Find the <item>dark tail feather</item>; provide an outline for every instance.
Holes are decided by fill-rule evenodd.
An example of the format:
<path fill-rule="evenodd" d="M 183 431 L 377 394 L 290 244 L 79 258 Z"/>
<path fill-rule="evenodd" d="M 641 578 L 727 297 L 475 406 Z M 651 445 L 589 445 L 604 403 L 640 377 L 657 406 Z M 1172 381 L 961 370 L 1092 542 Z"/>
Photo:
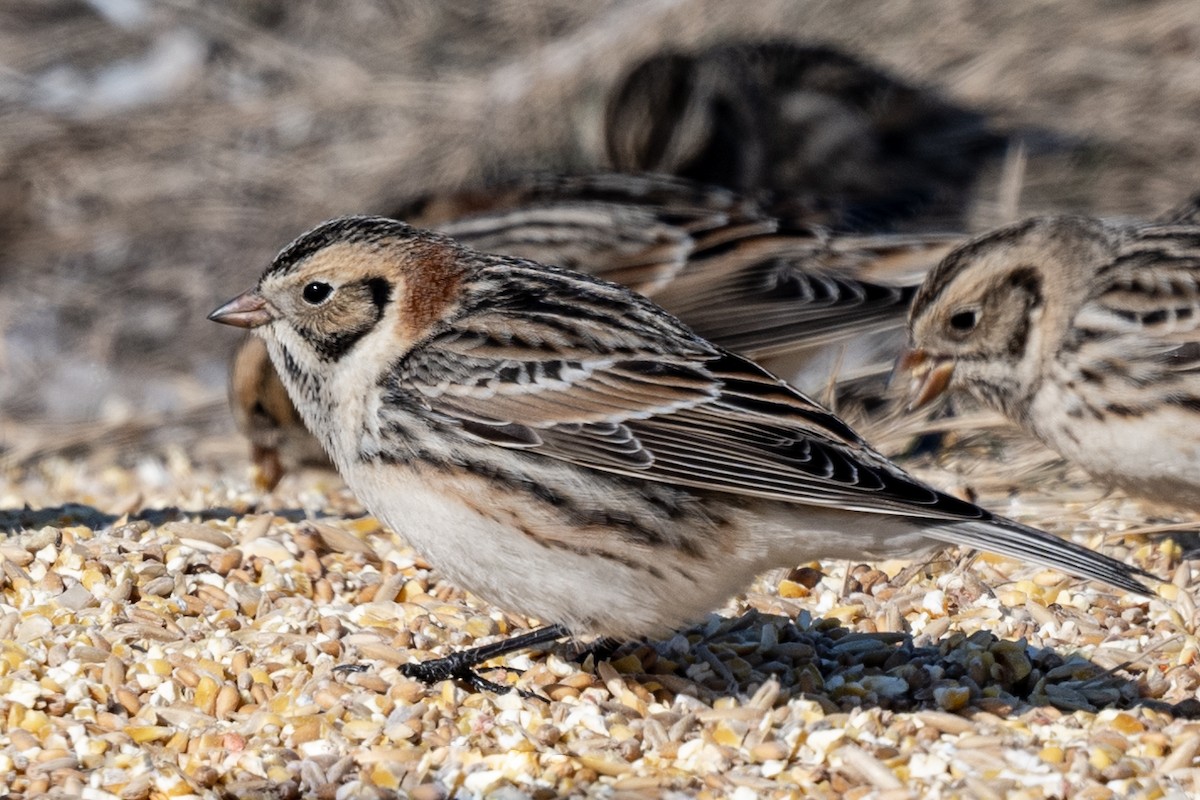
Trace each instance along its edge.
<path fill-rule="evenodd" d="M 1156 583 L 1160 579 L 1150 573 L 1049 533 L 1000 517 L 988 520 L 941 525 L 928 530 L 929 537 L 949 543 L 992 552 L 1059 570 L 1077 577 L 1092 579 L 1145 596 L 1156 596 L 1154 592 L 1140 577 Z"/>

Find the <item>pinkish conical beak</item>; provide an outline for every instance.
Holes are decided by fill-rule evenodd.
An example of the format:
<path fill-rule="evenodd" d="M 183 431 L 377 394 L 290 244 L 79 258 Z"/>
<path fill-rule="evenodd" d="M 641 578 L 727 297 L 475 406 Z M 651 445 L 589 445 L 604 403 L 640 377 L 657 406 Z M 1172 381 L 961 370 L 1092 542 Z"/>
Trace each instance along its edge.
<path fill-rule="evenodd" d="M 910 372 L 912 377 L 908 409 L 912 411 L 927 405 L 946 391 L 951 381 L 955 367 L 954 360 L 933 358 L 925 350 L 915 349 L 905 353 L 898 362 L 898 369 Z"/>
<path fill-rule="evenodd" d="M 243 328 L 252 329 L 268 323 L 275 319 L 277 315 L 274 310 L 261 295 L 252 289 L 232 299 L 209 314 L 208 319 L 220 323 Z"/>

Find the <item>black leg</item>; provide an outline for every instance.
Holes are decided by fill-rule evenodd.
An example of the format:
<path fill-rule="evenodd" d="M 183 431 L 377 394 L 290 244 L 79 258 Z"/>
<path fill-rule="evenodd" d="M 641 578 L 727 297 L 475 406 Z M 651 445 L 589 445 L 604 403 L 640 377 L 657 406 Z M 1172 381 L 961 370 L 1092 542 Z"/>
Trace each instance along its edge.
<path fill-rule="evenodd" d="M 447 679 L 457 680 L 477 691 L 507 692 L 508 688 L 484 679 L 473 668 L 486 661 L 503 655 L 561 639 L 570 635 L 569 631 L 562 625 L 550 625 L 491 643 L 452 653 L 447 656 L 422 662 L 411 662 L 400 666 L 401 673 L 408 677 L 427 683 L 433 683 Z"/>
<path fill-rule="evenodd" d="M 590 656 L 596 661 L 610 660 L 619 648 L 628 642 L 610 637 L 604 637 L 599 639 L 582 649 L 574 659 L 578 663 L 582 664 Z"/>

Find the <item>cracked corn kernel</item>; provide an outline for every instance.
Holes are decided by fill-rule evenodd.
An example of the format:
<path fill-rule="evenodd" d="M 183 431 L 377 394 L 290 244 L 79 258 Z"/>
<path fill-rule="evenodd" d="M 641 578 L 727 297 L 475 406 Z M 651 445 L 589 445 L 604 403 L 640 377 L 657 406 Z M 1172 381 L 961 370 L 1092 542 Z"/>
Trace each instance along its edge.
<path fill-rule="evenodd" d="M 1039 757 L 1044 761 L 1051 764 L 1060 764 L 1064 761 L 1065 755 L 1064 750 L 1058 746 L 1051 745 L 1042 748 L 1039 752 Z"/>

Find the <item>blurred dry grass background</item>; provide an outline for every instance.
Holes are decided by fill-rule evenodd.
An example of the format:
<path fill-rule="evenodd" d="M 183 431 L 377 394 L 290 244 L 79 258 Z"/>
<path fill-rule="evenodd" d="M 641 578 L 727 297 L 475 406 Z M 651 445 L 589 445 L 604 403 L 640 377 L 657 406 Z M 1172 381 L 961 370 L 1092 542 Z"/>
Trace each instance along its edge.
<path fill-rule="evenodd" d="M 382 210 L 425 191 L 528 169 L 579 170 L 603 166 L 600 116 L 607 91 L 635 62 L 661 49 L 767 37 L 833 44 L 987 114 L 1001 129 L 1030 131 L 1020 212 L 1069 211 L 1152 216 L 1200 187 L 1200 19 L 1194 0 L 1169 0 L 994 3 L 983 0 L 768 0 L 750 4 L 713 0 L 596 0 L 584 5 L 555 0 L 357 0 L 336 5 L 282 0 L 0 0 L 0 427 L 11 454 L 100 425 L 157 424 L 178 416 L 228 425 L 223 406 L 226 359 L 235 338 L 203 319 L 214 305 L 251 284 L 278 247 L 315 222 L 342 213 Z M 975 228 L 1000 220 L 1001 176 L 990 173 L 978 186 L 970 217 Z"/>

